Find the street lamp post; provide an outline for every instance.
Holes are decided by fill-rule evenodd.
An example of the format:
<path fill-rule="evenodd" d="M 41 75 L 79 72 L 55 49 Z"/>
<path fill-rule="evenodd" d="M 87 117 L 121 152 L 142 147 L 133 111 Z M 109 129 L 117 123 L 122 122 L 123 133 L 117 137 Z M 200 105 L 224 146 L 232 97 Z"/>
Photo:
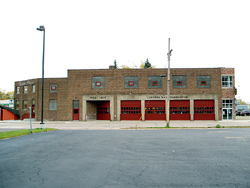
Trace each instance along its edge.
<path fill-rule="evenodd" d="M 173 50 L 171 49 L 170 51 L 170 39 L 169 37 L 168 44 L 168 54 L 167 52 L 168 58 L 168 76 L 167 91 L 167 123 L 166 127 L 170 127 L 170 57 Z"/>
<path fill-rule="evenodd" d="M 44 100 L 43 102 L 44 98 L 44 61 L 45 45 L 45 28 L 44 26 L 40 26 L 40 27 L 36 29 L 39 31 L 43 31 L 43 49 L 42 64 L 42 102 L 41 117 L 41 123 L 39 123 L 43 125 L 42 126 L 44 129 L 43 124 L 44 124 L 43 119 L 43 104 Z"/>

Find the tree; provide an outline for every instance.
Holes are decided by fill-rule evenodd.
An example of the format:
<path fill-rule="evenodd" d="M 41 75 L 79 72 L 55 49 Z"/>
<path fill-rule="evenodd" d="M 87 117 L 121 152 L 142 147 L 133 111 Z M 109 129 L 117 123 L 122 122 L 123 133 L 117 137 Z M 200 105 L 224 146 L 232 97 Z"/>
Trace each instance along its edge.
<path fill-rule="evenodd" d="M 8 92 L 6 93 L 0 92 L 0 100 L 3 100 L 10 99 L 14 98 L 14 91 L 10 91 L 12 92 Z"/>
<path fill-rule="evenodd" d="M 140 59 L 140 64 L 138 68 L 135 64 L 134 65 L 130 67 L 126 65 L 122 65 L 118 68 L 124 69 L 128 69 L 139 68 L 141 69 L 148 68 L 156 68 L 156 66 L 152 66 L 150 62 L 148 60 L 147 58 L 146 62 L 144 62 L 141 60 Z"/>
<path fill-rule="evenodd" d="M 114 60 L 114 66 L 116 70 L 118 68 L 116 60 Z"/>
<path fill-rule="evenodd" d="M 129 66 L 125 65 L 121 65 L 120 68 L 123 69 L 131 69 Z"/>
<path fill-rule="evenodd" d="M 150 62 L 148 61 L 148 57 L 145 63 L 143 68 L 152 68 L 152 66 Z"/>

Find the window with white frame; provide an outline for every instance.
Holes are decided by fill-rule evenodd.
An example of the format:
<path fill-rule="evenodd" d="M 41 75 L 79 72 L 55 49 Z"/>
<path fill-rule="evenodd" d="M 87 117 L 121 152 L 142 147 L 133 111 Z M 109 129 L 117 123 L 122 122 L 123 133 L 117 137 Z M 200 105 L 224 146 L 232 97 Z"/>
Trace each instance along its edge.
<path fill-rule="evenodd" d="M 24 86 L 23 89 L 24 87 L 23 93 L 26 94 L 28 93 L 28 86 Z"/>
<path fill-rule="evenodd" d="M 20 87 L 16 87 L 16 94 L 20 94 Z"/>
<path fill-rule="evenodd" d="M 224 109 L 225 108 L 233 108 L 233 100 L 231 99 L 224 99 L 222 103 Z"/>
<path fill-rule="evenodd" d="M 32 85 L 32 92 L 35 93 L 36 91 L 36 85 Z"/>
<path fill-rule="evenodd" d="M 57 110 L 57 100 L 49 100 L 49 110 Z"/>
<path fill-rule="evenodd" d="M 222 87 L 225 88 L 232 88 L 233 86 L 233 76 L 222 76 Z"/>

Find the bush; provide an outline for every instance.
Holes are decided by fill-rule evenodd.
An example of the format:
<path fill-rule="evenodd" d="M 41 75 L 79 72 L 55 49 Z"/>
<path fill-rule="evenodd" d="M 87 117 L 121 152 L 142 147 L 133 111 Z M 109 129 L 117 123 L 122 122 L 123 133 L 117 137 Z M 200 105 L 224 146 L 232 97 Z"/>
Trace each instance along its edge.
<path fill-rule="evenodd" d="M 222 127 L 218 124 L 217 123 L 216 128 L 220 128 Z"/>

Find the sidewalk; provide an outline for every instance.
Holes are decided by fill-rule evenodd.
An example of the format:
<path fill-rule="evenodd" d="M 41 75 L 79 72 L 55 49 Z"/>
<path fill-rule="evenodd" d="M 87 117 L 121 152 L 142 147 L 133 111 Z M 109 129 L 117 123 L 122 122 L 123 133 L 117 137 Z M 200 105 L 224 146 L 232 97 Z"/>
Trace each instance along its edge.
<path fill-rule="evenodd" d="M 115 129 L 113 130 L 126 129 L 144 128 L 149 127 L 166 127 L 166 121 L 101 121 L 95 120 L 97 121 L 44 121 L 44 128 L 54 128 L 62 130 L 108 130 Z M 245 119 L 241 119 L 229 121 L 170 121 L 170 127 L 175 128 L 201 128 L 216 127 L 216 125 L 225 126 L 225 127 L 232 126 L 250 126 L 250 118 Z M 0 132 L 15 130 L 22 129 L 30 129 L 30 121 L 28 120 L 23 121 L 19 120 L 14 121 L 0 121 Z M 32 121 L 32 128 L 41 128 L 40 121 Z"/>

